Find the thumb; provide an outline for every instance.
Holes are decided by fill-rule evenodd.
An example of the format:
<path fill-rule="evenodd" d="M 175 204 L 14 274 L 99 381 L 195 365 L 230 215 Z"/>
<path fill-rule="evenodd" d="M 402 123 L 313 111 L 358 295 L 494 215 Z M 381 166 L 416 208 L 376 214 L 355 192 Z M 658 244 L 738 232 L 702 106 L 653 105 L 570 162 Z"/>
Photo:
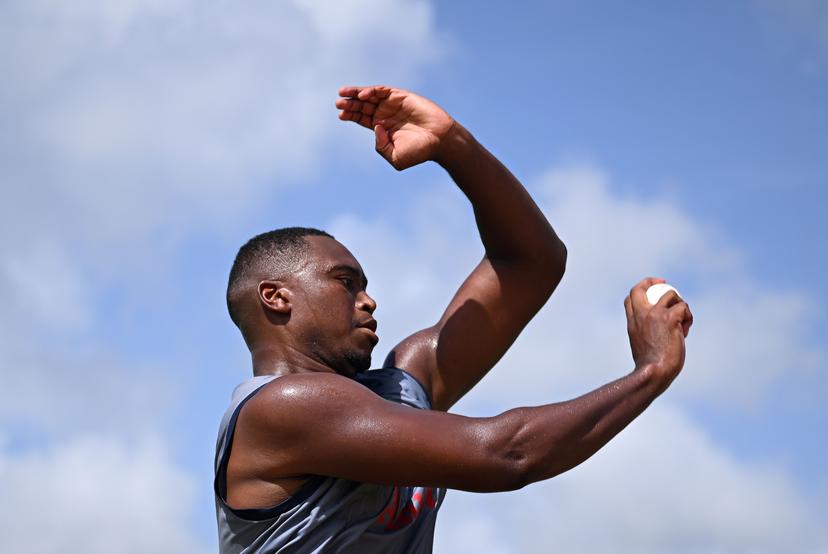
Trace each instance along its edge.
<path fill-rule="evenodd" d="M 391 154 L 393 150 L 393 144 L 387 131 L 382 125 L 378 124 L 374 126 L 375 136 L 375 148 L 378 153 L 390 162 L 391 160 Z"/>

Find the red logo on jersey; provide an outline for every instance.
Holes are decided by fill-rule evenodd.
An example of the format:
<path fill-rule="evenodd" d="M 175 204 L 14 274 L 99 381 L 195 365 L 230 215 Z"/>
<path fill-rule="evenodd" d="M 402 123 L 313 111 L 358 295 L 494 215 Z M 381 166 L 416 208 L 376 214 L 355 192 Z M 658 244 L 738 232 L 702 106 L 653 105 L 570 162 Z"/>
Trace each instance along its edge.
<path fill-rule="evenodd" d="M 378 517 L 376 522 L 381 525 L 387 530 L 398 530 L 412 523 L 422 511 L 436 508 L 438 494 L 436 489 L 430 488 L 416 487 L 411 497 L 402 508 L 398 510 L 400 495 L 400 487 L 395 486 L 393 492 L 391 499 L 385 509 Z"/>

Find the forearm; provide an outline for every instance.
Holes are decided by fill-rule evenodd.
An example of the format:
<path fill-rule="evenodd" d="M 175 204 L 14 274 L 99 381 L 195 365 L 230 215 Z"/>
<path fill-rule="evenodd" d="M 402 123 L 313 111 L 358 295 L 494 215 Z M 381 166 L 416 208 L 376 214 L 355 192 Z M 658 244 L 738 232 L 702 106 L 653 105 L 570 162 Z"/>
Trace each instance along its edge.
<path fill-rule="evenodd" d="M 494 455 L 510 459 L 517 467 L 519 486 L 553 477 L 578 465 L 589 458 L 647 408 L 650 404 L 666 387 L 662 380 L 655 377 L 651 367 L 645 367 L 582 396 L 569 401 L 537 407 L 516 409 L 502 414 L 494 425 L 498 438 L 493 441 Z"/>
<path fill-rule="evenodd" d="M 435 160 L 447 171 L 472 204 L 483 244 L 489 259 L 520 263 L 524 262 L 563 266 L 566 254 L 564 246 L 543 214 L 518 179 L 465 129 L 458 122 L 446 139 Z"/>

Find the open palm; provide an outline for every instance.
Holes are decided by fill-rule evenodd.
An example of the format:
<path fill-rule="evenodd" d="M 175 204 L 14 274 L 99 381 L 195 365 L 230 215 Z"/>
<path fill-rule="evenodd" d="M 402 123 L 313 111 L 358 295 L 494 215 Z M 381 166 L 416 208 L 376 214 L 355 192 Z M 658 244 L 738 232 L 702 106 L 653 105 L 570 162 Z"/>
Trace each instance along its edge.
<path fill-rule="evenodd" d="M 441 108 L 427 99 L 405 90 L 382 86 L 342 87 L 336 105 L 341 111 L 338 117 L 344 121 L 352 121 L 375 131 L 376 150 L 396 169 L 401 170 L 434 158 L 438 155 L 441 143 L 454 126 L 454 120 Z"/>

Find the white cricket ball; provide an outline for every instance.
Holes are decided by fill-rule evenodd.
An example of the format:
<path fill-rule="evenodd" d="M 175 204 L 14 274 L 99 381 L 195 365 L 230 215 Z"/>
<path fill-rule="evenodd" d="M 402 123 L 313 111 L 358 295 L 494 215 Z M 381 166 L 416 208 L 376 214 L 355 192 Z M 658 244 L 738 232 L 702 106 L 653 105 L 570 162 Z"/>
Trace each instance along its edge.
<path fill-rule="evenodd" d="M 649 287 L 646 291 L 646 295 L 648 300 L 650 304 L 654 305 L 658 302 L 661 297 L 669 291 L 674 291 L 680 296 L 681 296 L 675 288 L 665 283 L 658 283 Z"/>

